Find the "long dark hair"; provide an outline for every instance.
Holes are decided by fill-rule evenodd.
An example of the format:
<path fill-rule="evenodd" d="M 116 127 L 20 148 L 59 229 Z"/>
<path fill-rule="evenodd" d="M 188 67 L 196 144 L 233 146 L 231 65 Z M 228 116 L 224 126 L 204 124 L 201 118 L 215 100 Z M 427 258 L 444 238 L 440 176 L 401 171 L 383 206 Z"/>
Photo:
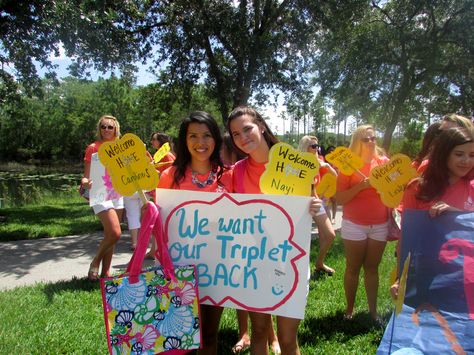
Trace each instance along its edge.
<path fill-rule="evenodd" d="M 454 127 L 440 131 L 435 144 L 429 155 L 429 162 L 425 171 L 420 179 L 420 188 L 415 198 L 425 201 L 431 201 L 443 195 L 449 185 L 449 171 L 447 163 L 452 150 L 457 146 L 472 142 L 474 142 L 474 128 Z"/>
<path fill-rule="evenodd" d="M 179 130 L 178 138 L 176 146 L 176 158 L 173 164 L 176 168 L 174 175 L 174 184 L 178 186 L 184 178 L 186 170 L 191 161 L 191 156 L 186 143 L 186 139 L 188 127 L 191 123 L 205 124 L 209 130 L 215 142 L 215 147 L 210 157 L 210 160 L 213 172 L 217 173 L 217 181 L 219 181 L 223 173 L 224 166 L 221 159 L 220 154 L 222 143 L 221 133 L 216 121 L 209 113 L 202 111 L 194 111 L 189 114 L 181 123 Z"/>
<path fill-rule="evenodd" d="M 436 137 L 437 137 L 440 131 L 440 127 L 443 121 L 436 121 L 430 125 L 427 129 L 423 137 L 422 146 L 420 151 L 414 160 L 418 165 L 427 157 L 431 149 L 433 149 Z"/>
<path fill-rule="evenodd" d="M 265 120 L 263 118 L 256 110 L 248 106 L 238 106 L 232 110 L 228 117 L 226 127 L 228 132 L 230 133 L 230 124 L 232 120 L 241 116 L 246 115 L 252 117 L 252 122 L 256 124 L 262 128 L 263 132 L 263 136 L 269 148 L 280 141 L 276 137 L 271 131 Z M 234 148 L 244 156 L 247 156 L 247 154 L 240 150 L 235 144 L 232 134 L 230 134 Z"/>

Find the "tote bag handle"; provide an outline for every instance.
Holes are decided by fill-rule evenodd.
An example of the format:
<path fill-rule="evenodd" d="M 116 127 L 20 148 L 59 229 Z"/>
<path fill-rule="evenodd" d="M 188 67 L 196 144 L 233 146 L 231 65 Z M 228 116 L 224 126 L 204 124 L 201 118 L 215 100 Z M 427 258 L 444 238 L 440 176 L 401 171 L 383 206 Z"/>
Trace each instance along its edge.
<path fill-rule="evenodd" d="M 138 275 L 142 272 L 142 267 L 151 233 L 154 235 L 157 245 L 157 257 L 167 277 L 169 277 L 174 281 L 176 281 L 174 270 L 168 250 L 166 242 L 164 239 L 163 227 L 159 210 L 159 207 L 154 203 L 150 201 L 146 203 L 146 208 L 142 218 L 140 232 L 139 230 L 138 242 L 135 250 L 127 267 L 126 272 L 129 276 L 129 280 L 131 284 L 138 282 Z"/>

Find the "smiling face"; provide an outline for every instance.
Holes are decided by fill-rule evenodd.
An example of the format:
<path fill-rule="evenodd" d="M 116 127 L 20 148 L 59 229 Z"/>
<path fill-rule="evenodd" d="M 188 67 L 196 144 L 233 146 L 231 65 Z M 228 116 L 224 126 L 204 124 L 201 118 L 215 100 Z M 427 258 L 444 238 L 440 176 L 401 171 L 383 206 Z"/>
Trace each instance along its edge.
<path fill-rule="evenodd" d="M 99 129 L 100 127 L 100 134 L 102 138 L 103 141 L 113 141 L 116 137 L 116 128 L 115 121 L 111 119 L 105 118 L 103 118 L 100 122 Z"/>
<path fill-rule="evenodd" d="M 453 183 L 459 179 L 467 175 L 474 167 L 474 142 L 470 142 L 455 146 L 451 151 L 448 157 L 447 165 L 450 181 Z"/>
<path fill-rule="evenodd" d="M 250 155 L 264 145 L 266 148 L 267 145 L 262 133 L 261 128 L 258 124 L 254 123 L 252 117 L 246 114 L 235 118 L 230 122 L 230 133 L 236 146 L 245 153 Z"/>
<path fill-rule="evenodd" d="M 187 148 L 191 156 L 192 164 L 200 162 L 209 162 L 210 157 L 215 149 L 215 141 L 209 129 L 206 124 L 193 122 L 188 125 L 186 136 L 186 142 Z"/>

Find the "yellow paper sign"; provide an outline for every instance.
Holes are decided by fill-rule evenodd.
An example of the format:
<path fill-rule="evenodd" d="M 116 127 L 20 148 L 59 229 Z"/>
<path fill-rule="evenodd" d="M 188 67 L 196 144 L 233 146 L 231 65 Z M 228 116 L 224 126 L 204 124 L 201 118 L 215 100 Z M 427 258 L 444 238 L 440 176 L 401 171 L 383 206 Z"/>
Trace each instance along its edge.
<path fill-rule="evenodd" d="M 371 170 L 369 180 L 371 185 L 377 190 L 381 197 L 381 201 L 387 206 L 393 208 L 397 207 L 400 203 L 407 183 L 417 176 L 417 172 L 411 165 L 411 161 L 409 157 L 402 154 L 396 154 L 386 163 Z"/>
<path fill-rule="evenodd" d="M 405 260 L 402 273 L 400 277 L 398 293 L 397 299 L 395 302 L 395 314 L 397 317 L 400 312 L 401 312 L 405 297 L 406 286 L 408 269 L 410 262 L 411 254 L 410 256 L 410 252 Z"/>
<path fill-rule="evenodd" d="M 311 186 L 315 176 L 319 170 L 319 163 L 314 153 L 304 153 L 297 150 L 285 143 L 277 143 L 271 149 L 269 153 L 269 161 L 266 165 L 266 168 L 260 179 L 260 188 L 262 192 L 266 194 L 285 195 L 296 195 L 311 196 Z"/>
<path fill-rule="evenodd" d="M 100 147 L 98 152 L 99 158 L 108 171 L 111 177 L 112 184 L 117 192 L 125 196 L 132 196 L 136 191 L 143 190 L 151 190 L 156 188 L 159 179 L 158 174 L 146 153 L 145 145 L 140 138 L 133 134 L 127 133 L 120 139 L 110 142 L 104 142 Z"/>
<path fill-rule="evenodd" d="M 153 157 L 154 161 L 155 164 L 160 162 L 163 157 L 171 150 L 170 146 L 171 145 L 167 142 L 166 141 L 154 155 Z"/>
<path fill-rule="evenodd" d="M 337 177 L 334 175 L 330 173 L 326 173 L 322 178 L 318 185 L 316 187 L 316 192 L 319 196 L 323 196 L 327 198 L 329 198 L 335 195 L 336 191 L 336 187 Z"/>
<path fill-rule="evenodd" d="M 364 164 L 361 158 L 353 153 L 350 149 L 340 146 L 330 153 L 325 156 L 326 161 L 330 162 L 333 165 L 338 168 L 339 172 L 347 176 L 351 175 L 357 171 L 364 166 Z"/>

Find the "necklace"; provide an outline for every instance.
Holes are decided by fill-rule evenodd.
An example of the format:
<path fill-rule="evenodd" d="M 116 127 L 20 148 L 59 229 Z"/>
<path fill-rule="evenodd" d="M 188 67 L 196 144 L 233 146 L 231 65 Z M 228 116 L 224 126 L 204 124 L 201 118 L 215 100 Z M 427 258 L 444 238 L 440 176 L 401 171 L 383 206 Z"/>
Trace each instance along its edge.
<path fill-rule="evenodd" d="M 194 170 L 192 173 L 192 183 L 196 185 L 197 187 L 202 188 L 206 187 L 206 186 L 210 185 L 214 182 L 216 175 L 216 173 L 215 173 L 211 170 L 206 180 L 203 182 L 197 179 L 197 175 L 198 175 Z"/>

